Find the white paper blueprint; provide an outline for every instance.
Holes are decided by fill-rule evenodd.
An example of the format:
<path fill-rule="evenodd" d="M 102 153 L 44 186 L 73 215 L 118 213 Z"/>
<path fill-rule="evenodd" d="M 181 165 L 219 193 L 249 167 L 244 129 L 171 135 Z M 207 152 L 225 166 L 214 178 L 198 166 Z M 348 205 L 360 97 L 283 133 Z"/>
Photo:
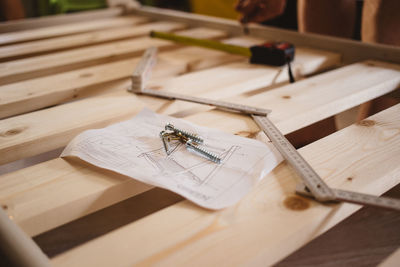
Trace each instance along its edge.
<path fill-rule="evenodd" d="M 255 186 L 258 181 L 279 164 L 282 159 L 275 149 L 271 149 L 268 145 L 259 141 L 229 134 L 211 128 L 201 127 L 180 119 L 157 114 L 145 108 L 140 114 L 130 120 L 115 124 L 102 129 L 88 130 L 75 137 L 64 150 L 61 157 L 70 156 L 75 156 L 96 166 L 114 171 L 145 183 L 170 190 L 186 198 L 203 207 L 211 209 L 219 209 L 230 206 L 236 203 Z M 170 147 L 174 150 L 169 156 L 165 152 L 159 133 L 164 129 L 165 123 L 171 123 L 180 129 L 199 134 L 204 140 L 203 147 L 217 155 L 222 159 L 219 165 L 186 149 L 185 145 L 176 140 Z"/>

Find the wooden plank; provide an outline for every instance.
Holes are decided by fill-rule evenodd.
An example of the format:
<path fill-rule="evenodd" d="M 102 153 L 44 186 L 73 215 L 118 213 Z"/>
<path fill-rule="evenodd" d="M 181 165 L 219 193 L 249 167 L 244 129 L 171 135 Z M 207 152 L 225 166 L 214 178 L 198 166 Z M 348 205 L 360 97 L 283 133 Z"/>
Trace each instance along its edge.
<path fill-rule="evenodd" d="M 112 264 L 116 266 L 143 265 L 183 266 L 189 264 L 195 266 L 206 266 L 211 264 L 266 266 L 270 266 L 333 226 L 357 210 L 359 206 L 348 204 L 338 204 L 324 205 L 293 195 L 298 178 L 287 164 L 283 163 L 261 181 L 257 188 L 242 200 L 238 205 L 217 212 L 205 210 L 187 201 L 176 204 L 69 251 L 54 258 L 51 262 L 56 266 L 74 266 L 78 264 L 104 266 Z M 345 189 L 377 194 L 381 194 L 400 182 L 400 116 L 400 104 L 390 109 L 369 118 L 365 123 L 354 125 L 305 147 L 300 150 L 303 155 L 330 185 Z"/>
<path fill-rule="evenodd" d="M 148 18 L 137 16 L 127 16 L 125 17 L 109 18 L 85 22 L 69 23 L 71 24 L 60 25 L 22 31 L 7 33 L 0 34 L 0 45 L 6 45 L 23 42 L 57 37 L 62 36 L 73 34 L 93 31 L 116 27 L 131 26 L 136 24 L 143 23 L 149 20 Z"/>
<path fill-rule="evenodd" d="M 379 267 L 394 267 L 398 266 L 398 265 L 400 261 L 400 248 L 399 248 L 380 264 L 379 263 Z"/>
<path fill-rule="evenodd" d="M 70 35 L 62 37 L 48 39 L 35 41 L 19 44 L 4 46 L 0 47 L 0 61 L 10 60 L 28 56 L 31 56 L 51 52 L 74 48 L 123 39 L 131 38 L 146 35 L 152 30 L 167 31 L 184 29 L 184 24 L 174 22 L 160 21 L 136 26 L 120 27 L 79 34 Z"/>
<path fill-rule="evenodd" d="M 12 84 L 0 86 L 0 90 L 3 95 L 0 101 L 0 118 L 11 116 L 45 107 L 90 95 L 93 95 L 102 91 L 111 91 L 112 86 L 105 86 L 104 83 L 130 77 L 139 59 L 135 58 L 96 66 L 43 77 Z M 205 49 L 188 47 L 175 51 L 161 52 L 159 58 L 159 63 L 155 71 L 155 78 L 173 74 L 179 74 L 230 62 L 241 59 L 239 56 L 232 56 L 221 52 Z M 202 35 L 207 38 L 208 34 L 205 30 Z M 212 31 L 209 36 L 214 36 L 214 31 Z"/>
<path fill-rule="evenodd" d="M 111 91 L 126 90 L 129 83 L 121 80 L 109 86 L 99 85 L 104 82 L 129 76 L 136 61 L 125 61 L 91 68 L 20 83 L 24 85 L 18 88 L 14 85 L 2 87 L 4 94 L 4 88 L 9 88 L 8 93 L 13 96 L 20 88 L 24 96 L 13 104 L 6 104 L 7 100 L 3 96 L 3 105 L 0 105 L 0 116 L 4 117 L 86 96 L 88 92 L 92 95 L 101 91 Z M 230 64 L 219 67 L 180 76 L 176 78 L 165 80 L 160 84 L 167 84 L 171 80 L 174 85 L 180 84 L 175 89 L 183 91 L 190 89 L 189 93 L 206 96 L 214 95 L 220 91 L 219 96 L 223 93 L 227 96 L 242 93 L 243 89 L 252 90 L 268 85 L 276 80 L 276 76 L 280 73 L 281 68 L 259 67 L 252 67 L 245 63 L 237 65 Z M 57 108 L 53 108 L 26 115 L 7 119 L 0 123 L 0 131 L 5 137 L 0 147 L 0 151 L 8 156 L 0 159 L 1 164 L 48 151 L 43 149 L 55 149 L 65 145 L 69 139 L 61 138 L 62 133 L 56 135 L 52 134 L 66 129 L 59 129 L 54 125 L 42 125 L 41 120 L 45 122 L 51 119 L 45 119 L 48 113 L 52 113 L 51 117 L 56 116 L 53 111 L 61 116 Z M 161 60 L 154 71 L 157 77 L 182 73 L 186 67 L 191 70 L 226 62 L 235 58 L 228 54 L 197 48 L 187 48 L 160 54 Z M 300 49 L 294 67 L 299 74 L 309 74 L 340 63 L 338 55 L 321 51 L 303 52 Z M 163 112 L 170 114 L 189 107 L 186 103 L 171 103 L 167 106 L 163 106 Z M 70 106 L 80 114 L 85 114 L 86 106 L 78 107 Z M 232 77 L 228 82 L 219 72 L 226 72 Z M 231 42 L 247 42 L 247 39 L 234 38 Z M 50 141 L 44 146 L 40 145 L 39 139 Z M 145 102 L 154 101 L 153 98 L 143 98 Z M 288 79 L 286 72 L 279 80 Z M 57 135 L 59 141 L 50 142 Z M 22 134 L 17 130 L 22 128 L 26 128 Z M 129 109 L 121 106 L 121 110 L 125 110 L 129 113 Z M 200 93 L 193 91 L 191 87 L 196 88 Z M 207 86 L 203 84 L 204 79 L 208 81 Z M 235 87 L 231 86 L 233 82 L 237 83 Z M 88 99 L 87 107 L 91 105 Z M 34 138 L 30 133 L 36 133 Z M 21 127 L 28 124 L 30 127 Z M 49 84 L 55 85 L 48 88 Z M 53 130 L 49 133 L 50 126 Z M 218 79 L 210 79 L 214 76 Z M 95 121 L 101 121 L 100 117 Z M 78 116 L 77 121 L 82 117 Z"/>
<path fill-rule="evenodd" d="M 97 179 L 98 174 L 95 170 L 85 168 L 77 170 L 75 164 L 68 164 L 62 159 L 55 159 L 50 161 L 5 175 L 0 177 L 0 204 L 8 206 L 8 212 L 14 217 L 14 221 L 20 225 L 28 234 L 35 235 L 66 222 L 87 214 L 107 205 L 123 200 L 127 195 L 122 193 L 118 194 L 118 190 L 126 190 L 127 184 L 121 184 L 121 178 L 125 182 L 128 178 L 122 176 L 118 179 L 110 178 L 106 182 Z M 309 124 L 314 123 L 317 118 L 310 115 L 322 111 L 321 116 L 326 116 L 328 111 L 333 115 L 351 103 L 358 105 L 357 98 L 366 95 L 372 96 L 378 92 L 382 93 L 398 85 L 399 74 L 384 64 L 373 66 L 362 63 L 349 66 L 337 74 L 337 70 L 324 74 L 327 82 L 321 81 L 318 76 L 309 79 L 298 83 L 299 84 L 317 79 L 319 82 L 312 86 L 297 90 L 295 94 L 302 95 L 306 99 L 316 94 L 324 95 L 320 101 L 306 101 L 304 105 L 296 104 L 291 101 L 283 101 L 281 105 L 277 106 L 271 114 L 271 119 L 284 134 L 298 129 L 286 127 L 286 120 L 292 120 L 287 114 L 293 114 L 304 118 L 300 124 L 304 124 L 306 118 L 310 118 Z M 39 138 L 46 131 L 55 135 L 46 134 L 46 139 L 49 143 L 55 140 L 67 140 L 73 128 L 77 129 L 76 133 L 84 129 L 86 117 L 92 124 L 96 121 L 101 121 L 103 116 L 118 117 L 128 109 L 132 115 L 135 111 L 129 92 L 125 97 L 122 92 L 119 97 L 104 95 L 102 100 L 89 99 L 52 108 L 53 120 L 62 116 L 63 120 L 53 124 L 64 125 L 69 125 L 64 128 L 58 126 L 53 130 L 49 131 L 48 127 L 39 127 L 34 129 L 37 135 L 32 138 Z M 194 123 L 249 137 L 256 137 L 259 130 L 255 123 L 247 116 L 214 110 L 187 117 L 185 118 Z M 148 107 L 162 114 L 171 101 L 163 100 L 146 97 L 153 102 Z M 357 85 L 347 83 L 346 73 L 355 79 L 364 81 L 357 86 L 358 91 L 348 95 L 346 85 L 352 87 Z M 20 153 L 24 153 L 19 147 L 24 146 L 24 150 L 41 149 L 38 145 L 27 140 L 25 144 L 20 143 L 13 148 Z M 64 177 L 66 171 L 69 177 L 77 177 L 80 184 L 76 185 L 71 184 L 71 190 L 66 189 Z M 268 97 L 268 92 L 259 101 L 268 106 L 277 99 Z M 87 190 L 83 192 L 76 192 L 72 188 L 83 186 L 86 180 L 88 184 Z M 362 75 L 354 77 L 355 73 L 351 68 L 361 68 Z M 325 110 L 324 106 L 332 101 L 336 102 L 329 110 Z M 51 183 L 39 181 L 34 181 L 36 176 L 44 180 L 52 179 Z M 273 91 L 280 97 L 279 90 L 287 90 L 283 87 Z M 52 192 L 53 196 L 44 196 L 42 192 Z M 329 87 L 333 77 L 335 81 L 335 87 Z M 101 190 L 105 192 L 111 191 L 116 193 L 102 195 Z M 34 118 L 16 125 L 23 126 Z M 339 76 L 345 80 L 342 85 L 337 77 Z M 81 178 L 83 169 L 87 178 Z M 45 121 L 52 121 L 49 114 Z M 369 68 L 368 72 L 362 72 L 364 68 Z M 324 90 L 323 85 L 328 86 L 329 90 Z M 140 102 L 148 102 L 141 97 Z M 35 120 L 44 119 L 42 115 Z M 50 200 L 56 196 L 58 201 Z M 107 97 L 112 97 L 109 101 L 105 101 Z M 58 213 L 62 213 L 62 222 Z M 95 187 L 96 182 L 101 185 Z M 134 187 L 136 182 L 131 181 Z M 77 105 L 83 105 L 84 109 Z"/>
<path fill-rule="evenodd" d="M 86 67 L 97 64 L 106 63 L 118 60 L 141 55 L 146 48 L 150 46 L 155 46 L 162 50 L 170 50 L 179 46 L 172 42 L 161 40 L 153 39 L 149 37 L 142 37 L 129 40 L 118 41 L 107 44 L 96 45 L 83 48 L 72 49 L 67 51 L 55 53 L 24 59 L 17 60 L 10 62 L 0 63 L 0 84 L 4 84 L 24 80 L 74 69 Z M 198 28 L 181 31 L 180 34 L 195 36 L 208 36 L 208 38 L 221 38 L 225 36 L 225 33 L 217 30 L 212 30 L 204 28 Z"/>
<path fill-rule="evenodd" d="M 116 17 L 122 15 L 124 9 L 117 7 L 105 9 L 98 10 L 94 10 L 82 12 L 55 15 L 40 17 L 30 18 L 26 18 L 22 20 L 10 21 L 0 23 L 0 33 L 12 32 L 33 29 L 58 25 L 64 25 L 64 24 L 81 22 L 97 20 L 107 18 Z"/>
<path fill-rule="evenodd" d="M 280 129 L 285 132 L 292 132 L 297 129 L 300 129 L 313 123 L 354 107 L 400 88 L 400 65 L 376 61 L 365 61 L 330 71 L 308 79 L 274 90 L 253 96 L 245 100 L 241 97 L 229 100 L 262 107 L 267 107 L 272 110 L 271 119 L 284 122 L 280 124 Z M 289 106 L 289 110 L 282 111 L 281 105 Z M 318 109 L 308 110 L 310 106 L 318 107 Z M 301 110 L 304 112 L 291 112 L 295 110 Z"/>
<path fill-rule="evenodd" d="M 400 63 L 400 47 L 380 44 L 374 44 L 317 34 L 307 33 L 300 33 L 290 30 L 284 30 L 280 28 L 254 24 L 249 25 L 250 36 L 272 40 L 282 40 L 294 43 L 298 46 L 307 46 L 311 48 L 337 52 L 343 56 L 343 61 L 348 64 L 365 60 L 372 59 L 396 63 Z M 164 9 L 146 6 L 139 9 L 132 10 L 132 14 L 140 15 L 158 19 L 182 22 L 193 27 L 198 26 L 208 27 L 225 31 L 232 35 L 238 35 L 243 33 L 243 29 L 239 23 L 235 20 L 226 19 L 196 14 L 189 14 L 185 12 Z"/>
<path fill-rule="evenodd" d="M 368 207 L 364 207 L 332 228 L 328 231 L 302 247 L 280 261 L 274 266 L 279 267 L 297 266 L 310 267 L 316 266 L 323 267 L 329 267 L 333 262 L 335 266 L 376 266 L 392 253 L 399 247 L 400 236 L 400 232 L 398 227 L 400 223 L 400 217 L 398 212 Z M 400 198 L 400 183 L 382 195 L 388 197 Z"/>
<path fill-rule="evenodd" d="M 287 67 L 279 67 L 255 65 L 250 65 L 246 62 L 237 62 L 206 70 L 185 75 L 166 81 L 150 82 L 149 87 L 154 89 L 186 94 L 186 95 L 199 96 L 215 99 L 227 98 L 243 94 L 239 99 L 244 99 L 252 95 L 268 90 L 268 87 L 276 87 L 289 80 Z M 292 69 L 296 79 L 300 79 L 304 76 L 331 68 L 338 65 L 340 61 L 340 56 L 334 53 L 323 51 L 304 48 L 299 47 L 296 52 L 296 57 L 292 65 Z M 176 102 L 168 106 L 168 112 L 174 115 L 174 110 L 179 111 L 179 116 L 190 114 L 211 109 L 210 107 L 204 106 L 199 107 L 199 105 L 180 101 L 174 101 Z"/>
<path fill-rule="evenodd" d="M 79 98 L 86 91 L 94 91 L 87 89 L 89 85 L 98 85 L 107 81 L 129 77 L 138 60 L 129 60 L 127 61 L 120 61 L 90 68 L 86 68 L 65 73 L 53 75 L 1 86 L 2 97 L 0 101 L 0 118 L 11 116 Z M 247 63 L 238 63 L 240 64 L 228 65 L 219 67 L 174 79 L 170 81 L 161 81 L 153 83 L 153 87 L 168 90 L 177 90 L 182 91 L 182 86 L 188 94 L 202 94 L 206 96 L 205 91 L 212 92 L 223 83 L 238 84 L 226 88 L 225 91 L 235 95 L 244 91 L 257 89 L 257 86 L 262 87 L 288 80 L 287 70 L 279 67 L 251 66 Z M 160 58 L 165 58 L 168 62 L 182 64 L 184 61 L 188 69 L 200 69 L 202 64 L 209 67 L 214 62 L 219 64 L 231 61 L 237 61 L 243 58 L 241 57 L 199 48 L 187 48 L 176 52 L 162 53 Z M 293 69 L 297 76 L 306 75 L 332 67 L 339 64 L 341 58 L 337 54 L 323 51 L 304 49 L 299 48 L 297 53 L 297 57 L 293 65 Z M 256 43 L 261 40 L 244 38 L 227 39 L 231 43 Z M 208 80 L 206 87 L 202 82 L 203 80 Z M 207 31 L 202 34 L 207 38 Z M 49 88 L 48 84 L 55 84 Z M 173 65 L 170 72 L 174 71 Z M 197 50 L 198 55 L 194 58 Z M 211 32 L 210 37 L 215 33 Z"/>

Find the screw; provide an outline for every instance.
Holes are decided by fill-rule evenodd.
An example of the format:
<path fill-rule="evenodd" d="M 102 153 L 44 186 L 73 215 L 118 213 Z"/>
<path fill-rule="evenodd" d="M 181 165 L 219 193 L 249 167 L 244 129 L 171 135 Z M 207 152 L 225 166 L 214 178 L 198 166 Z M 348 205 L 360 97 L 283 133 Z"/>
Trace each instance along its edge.
<path fill-rule="evenodd" d="M 167 141 L 166 142 L 167 134 L 165 131 L 161 131 L 159 135 L 160 135 L 160 137 L 162 140 L 165 151 L 168 156 L 170 153 L 169 149 L 169 145 Z"/>
<path fill-rule="evenodd" d="M 212 161 L 218 164 L 222 161 L 221 160 L 219 157 L 203 148 L 198 146 L 193 143 L 193 140 L 189 139 L 189 140 L 185 142 L 187 149 L 192 150 L 199 153 L 207 158 Z"/>
<path fill-rule="evenodd" d="M 175 134 L 179 136 L 180 135 L 192 140 L 196 143 L 199 144 L 203 144 L 204 140 L 196 134 L 187 132 L 180 129 L 176 128 L 170 123 L 169 123 L 165 125 L 165 130 L 170 130 L 175 132 Z"/>

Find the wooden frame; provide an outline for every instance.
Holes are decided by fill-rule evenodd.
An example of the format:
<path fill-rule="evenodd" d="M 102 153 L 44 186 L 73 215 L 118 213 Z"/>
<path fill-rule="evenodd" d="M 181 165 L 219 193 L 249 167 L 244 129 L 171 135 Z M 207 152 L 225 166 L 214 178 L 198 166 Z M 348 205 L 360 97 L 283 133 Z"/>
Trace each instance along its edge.
<path fill-rule="evenodd" d="M 109 9 L 90 11 L 79 13 L 65 15 L 65 14 L 60 15 L 37 18 L 30 18 L 21 20 L 5 22 L 0 24 L 0 33 L 4 33 L 22 30 L 26 30 L 38 28 L 43 27 L 54 26 L 74 22 L 79 22 L 102 18 L 113 17 L 123 14 L 124 10 L 121 8 L 109 8 Z"/>
<path fill-rule="evenodd" d="M 273 27 L 253 25 L 249 25 L 249 35 L 261 38 L 279 40 L 286 40 L 301 45 L 331 51 L 339 52 L 342 56 L 345 63 L 352 63 L 358 61 L 366 60 L 371 58 L 384 61 L 398 63 L 400 62 L 400 53 L 398 48 L 394 46 L 375 44 L 362 43 L 357 41 L 308 33 L 302 34 L 294 31 L 278 29 Z M 187 23 L 192 26 L 203 26 L 223 30 L 235 35 L 242 34 L 243 30 L 237 21 L 220 18 L 211 17 L 197 14 L 189 16 L 183 12 L 168 10 L 163 10 L 152 7 L 144 7 L 140 9 L 131 11 L 133 14 L 144 15 L 155 18 L 172 20 Z"/>
<path fill-rule="evenodd" d="M 214 98 L 226 98 L 231 101 L 246 102 L 253 105 L 271 105 L 277 113 L 272 118 L 284 133 L 290 133 L 303 127 L 396 89 L 400 82 L 399 65 L 372 61 L 360 62 L 371 59 L 396 63 L 400 63 L 400 49 L 383 45 L 374 45 L 310 34 L 304 34 L 251 25 L 250 30 L 251 36 L 267 39 L 284 39 L 297 45 L 311 47 L 310 51 L 301 49 L 294 67 L 300 76 L 312 75 L 340 65 L 336 52 L 340 54 L 346 67 L 318 75 L 292 85 L 282 86 L 287 77 L 280 77 L 282 69 L 275 69 L 251 68 L 245 82 L 238 78 L 231 88 L 215 80 L 215 90 L 193 86 L 187 93 Z M 1 135 L 8 138 L 26 130 L 24 123 L 37 122 L 44 118 L 55 118 L 70 111 L 77 110 L 83 118 L 77 125 L 67 130 L 53 122 L 53 137 L 46 133 L 40 137 L 35 131 L 35 140 L 22 136 L 21 140 L 16 139 L 0 149 L 7 156 L 3 163 L 39 154 L 65 145 L 65 141 L 59 137 L 63 134 L 69 138 L 86 128 L 100 127 L 133 115 L 142 107 L 141 103 L 161 112 L 183 117 L 196 123 L 229 128 L 230 132 L 253 136 L 259 131 L 249 118 L 239 115 L 231 115 L 190 104 L 179 102 L 172 103 L 145 97 L 130 99 L 121 90 L 126 88 L 126 78 L 129 73 L 98 81 L 97 75 L 84 86 L 80 83 L 59 93 L 53 102 L 25 110 L 26 115 L 10 114 L 16 116 L 3 120 L 0 125 L 5 128 Z M 77 163 L 60 160 L 53 160 L 0 177 L 0 200 L 10 215 L 30 235 L 36 235 L 150 189 L 145 185 Z M 170 257 L 164 263 L 186 263 L 193 258 L 197 264 L 221 262 L 222 246 L 217 245 L 208 258 L 197 257 L 191 249 L 208 250 L 202 238 L 215 233 L 219 235 L 224 228 L 229 233 L 224 239 L 236 234 L 240 236 L 240 244 L 252 244 L 239 223 L 230 217 L 230 210 L 213 213 L 199 209 L 185 200 L 113 233 L 54 258 L 51 263 L 58 265 L 91 264 L 107 264 L 108 258 L 98 257 L 99 261 L 90 257 L 81 256 L 95 254 L 99 246 L 113 250 L 111 241 L 125 236 L 132 231 L 142 231 L 143 237 L 157 235 L 152 227 L 160 218 L 167 221 L 160 229 L 178 234 L 175 245 L 167 238 L 161 239 L 159 248 L 148 248 L 133 240 L 126 240 L 147 257 L 134 259 L 124 254 L 124 249 L 114 252 L 121 255 L 120 264 L 152 264 Z M 287 199 L 307 203 L 306 213 L 317 221 L 300 224 L 305 235 L 297 234 L 294 243 L 285 247 L 267 245 L 245 253 L 246 257 L 236 257 L 230 263 L 272 264 L 314 237 L 320 234 L 357 210 L 355 206 L 341 205 L 333 208 L 312 203 L 290 195 L 293 185 L 293 175 L 283 163 L 260 187 L 260 193 L 247 197 L 239 208 L 238 216 L 244 216 L 248 213 L 257 218 L 258 209 L 250 208 L 252 197 L 258 198 L 271 192 L 264 186 L 275 188 L 271 195 L 279 198 L 268 200 L 277 205 L 271 209 L 291 221 L 297 214 L 281 208 L 281 195 Z M 202 55 L 209 55 L 210 59 L 198 56 L 199 50 L 191 48 L 163 52 L 159 69 L 154 72 L 157 77 L 169 77 L 188 72 L 184 75 L 153 82 L 152 86 L 169 90 L 179 89 L 191 79 L 200 81 L 214 72 L 225 74 L 235 68 L 245 71 L 249 67 L 239 58 L 232 58 L 218 53 L 201 51 Z M 183 23 L 190 27 L 202 26 L 215 29 L 215 32 L 198 30 L 195 34 L 204 34 L 209 37 L 223 38 L 223 31 L 233 36 L 240 35 L 241 29 L 237 22 L 152 8 L 144 7 L 129 13 L 155 20 L 163 19 Z M 128 61 L 95 62 L 91 65 L 72 65 L 66 69 L 60 68 L 54 72 L 68 70 L 67 74 L 53 74 L 45 72 L 34 78 L 23 75 L 8 85 L 4 85 L 0 90 L 6 91 L 6 86 L 12 91 L 43 84 L 51 81 L 54 85 L 62 78 L 87 77 L 113 67 L 125 69 L 137 63 L 137 59 Z M 70 176 L 83 187 L 82 192 L 73 192 L 74 202 L 67 196 L 59 196 L 60 202 L 41 205 L 44 209 L 33 215 L 26 215 L 32 204 L 21 200 L 40 193 L 23 182 L 27 176 L 38 182 L 37 188 L 43 183 L 58 184 L 49 178 L 58 176 Z M 97 18 L 111 18 L 122 14 L 122 9 L 115 8 L 93 13 L 62 16 L 0 25 L 0 32 L 18 31 L 26 27 L 31 29 L 77 21 L 91 20 L 93 14 Z M 391 168 L 379 169 L 385 182 L 375 183 L 371 174 L 362 182 L 348 185 L 341 179 L 329 182 L 357 189 L 360 185 L 365 192 L 381 194 L 399 181 L 390 175 L 399 172 L 392 161 Z M 324 154 L 319 147 L 332 149 L 330 142 L 345 140 L 340 135 L 351 135 L 360 131 L 359 126 L 354 126 L 337 134 L 307 147 L 302 150 L 320 170 L 335 166 L 319 162 L 313 154 Z M 325 83 L 342 79 L 339 87 L 350 84 L 347 92 L 325 101 L 305 101 L 317 97 L 318 90 L 307 91 L 309 87 L 321 86 L 330 92 L 335 91 Z M 396 126 L 399 122 L 393 116 L 398 110 L 398 106 L 370 119 Z M 98 91 L 91 92 L 88 87 L 98 85 L 118 92 L 93 97 Z M 291 98 L 295 100 L 300 90 L 304 105 L 289 112 Z M 18 251 L 19 244 L 33 245 L 24 234 L 15 229 L 11 231 L 23 241 L 12 246 Z M 34 112 L 35 109 L 69 101 L 72 93 L 72 99 L 85 98 L 81 100 Z M 261 231 L 263 226 L 243 217 L 246 228 L 250 225 Z M 95 113 L 107 110 L 116 109 L 100 121 Z M 84 107 L 100 107 L 97 111 L 83 115 Z M 81 183 L 79 175 L 74 174 L 76 168 L 86 170 L 80 174 L 88 180 Z M 48 263 L 39 252 L 33 252 L 39 260 L 41 266 Z M 385 126 L 374 130 L 390 134 L 390 127 Z M 13 197 L 13 190 L 21 191 L 21 199 Z M 74 115 L 65 117 L 68 125 L 75 119 Z M 276 90 L 263 92 L 259 90 L 269 86 Z M 241 245 L 229 247 L 232 254 Z M 172 222 L 172 216 L 181 216 L 180 220 Z M 290 236 L 282 235 L 278 239 L 282 242 Z M 383 142 L 385 148 L 397 143 Z M 181 259 L 177 255 L 184 252 L 190 252 Z M 19 201 L 28 208 L 18 209 Z M 16 187 L 1 186 L 15 182 Z M 323 49 L 331 52 L 318 52 L 312 49 Z M 130 53 L 129 56 L 139 56 L 140 52 Z M 185 228 L 190 222 L 194 223 L 193 228 Z M 273 178 L 282 179 L 281 186 Z M 359 152 L 355 151 L 352 155 L 357 159 Z M 276 227 L 276 222 L 271 221 L 269 226 Z M 367 160 L 372 160 L 374 154 L 369 154 Z M 48 168 L 47 177 L 41 172 Z M 254 232 L 250 237 L 259 240 Z M 193 237 L 186 242 L 185 235 Z M 355 173 L 363 174 L 360 170 L 355 169 Z M 12 204 L 16 207 L 12 216 Z M 216 118 L 225 122 L 216 123 Z M 187 58 L 180 58 L 186 52 Z M 166 72 L 166 66 L 173 66 Z M 78 184 L 71 184 L 71 190 Z M 295 234 L 294 229 L 287 234 Z M 252 85 L 246 85 L 250 79 Z M 48 140 L 45 146 L 42 140 Z M 106 198 L 100 195 L 108 193 Z M 365 72 L 372 73 L 365 77 Z M 100 178 L 99 182 L 91 181 Z"/>

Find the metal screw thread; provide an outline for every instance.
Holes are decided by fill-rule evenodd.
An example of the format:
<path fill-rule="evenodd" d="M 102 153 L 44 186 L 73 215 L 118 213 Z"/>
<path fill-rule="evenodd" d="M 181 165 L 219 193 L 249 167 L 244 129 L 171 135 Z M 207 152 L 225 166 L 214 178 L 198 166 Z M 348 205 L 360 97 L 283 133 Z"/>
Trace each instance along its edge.
<path fill-rule="evenodd" d="M 165 130 L 171 130 L 175 132 L 176 134 L 180 134 L 179 133 L 189 139 L 193 140 L 195 143 L 202 144 L 204 143 L 204 140 L 196 134 L 192 133 L 176 128 L 175 126 L 170 123 L 169 123 L 165 125 Z"/>
<path fill-rule="evenodd" d="M 191 149 L 201 154 L 210 160 L 214 162 L 219 164 L 221 161 L 221 159 L 216 155 L 210 152 L 205 149 L 194 144 L 193 145 L 193 140 L 190 140 L 186 142 L 186 147 L 189 149 Z"/>
<path fill-rule="evenodd" d="M 166 137 L 163 135 L 165 135 L 165 131 L 161 131 L 160 133 L 160 137 L 162 140 L 163 145 L 166 153 L 168 155 L 170 154 L 170 150 L 168 142 L 166 141 Z"/>

